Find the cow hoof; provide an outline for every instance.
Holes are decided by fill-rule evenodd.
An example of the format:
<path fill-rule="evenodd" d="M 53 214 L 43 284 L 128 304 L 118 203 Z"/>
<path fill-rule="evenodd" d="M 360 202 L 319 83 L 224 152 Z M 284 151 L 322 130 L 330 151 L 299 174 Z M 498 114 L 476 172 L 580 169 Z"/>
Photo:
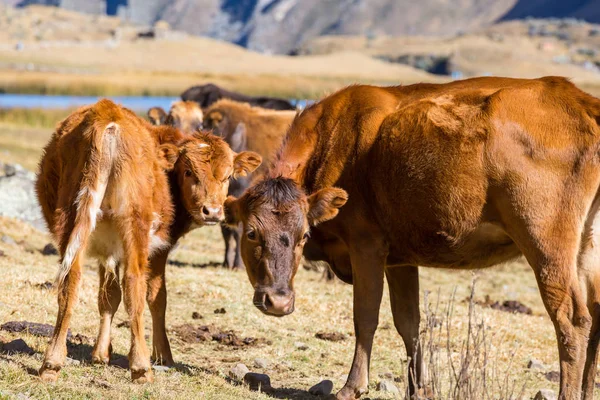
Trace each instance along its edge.
<path fill-rule="evenodd" d="M 91 360 L 92 364 L 101 365 L 108 365 L 110 360 L 110 358 L 109 356 L 105 357 L 96 355 L 93 355 Z"/>
<path fill-rule="evenodd" d="M 42 366 L 39 371 L 39 375 L 42 381 L 46 383 L 52 383 L 57 381 L 61 366 L 53 364 L 50 362 L 45 362 Z"/>
<path fill-rule="evenodd" d="M 139 384 L 152 383 L 154 379 L 153 374 L 151 369 L 147 369 L 145 370 L 131 370 L 131 376 L 133 383 Z"/>
<path fill-rule="evenodd" d="M 346 386 L 344 386 L 340 391 L 336 393 L 335 398 L 337 400 L 354 400 L 358 399 L 362 396 L 360 395 L 366 394 L 368 393 L 368 389 L 356 389 Z"/>

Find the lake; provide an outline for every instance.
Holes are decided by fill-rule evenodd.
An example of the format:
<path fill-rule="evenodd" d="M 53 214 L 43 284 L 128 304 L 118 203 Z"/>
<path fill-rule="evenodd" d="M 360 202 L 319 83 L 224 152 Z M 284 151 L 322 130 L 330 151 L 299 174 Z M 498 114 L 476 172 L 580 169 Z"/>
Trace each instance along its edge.
<path fill-rule="evenodd" d="M 60 95 L 14 94 L 0 94 L 0 108 L 30 108 L 53 109 L 62 109 L 73 108 L 97 102 L 100 98 L 108 98 L 119 104 L 136 111 L 144 112 L 153 107 L 158 106 L 168 110 L 173 102 L 179 100 L 179 97 L 154 96 L 82 96 Z M 307 100 L 289 100 L 298 107 L 303 108 L 308 104 Z"/>

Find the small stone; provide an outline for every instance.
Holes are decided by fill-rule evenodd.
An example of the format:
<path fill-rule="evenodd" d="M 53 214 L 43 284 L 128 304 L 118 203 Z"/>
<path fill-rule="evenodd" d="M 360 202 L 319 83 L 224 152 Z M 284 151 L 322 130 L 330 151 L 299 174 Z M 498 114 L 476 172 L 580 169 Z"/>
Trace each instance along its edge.
<path fill-rule="evenodd" d="M 226 313 L 226 309 L 224 308 L 217 308 L 219 309 L 215 309 L 214 312 L 216 314 L 224 314 Z"/>
<path fill-rule="evenodd" d="M 3 351 L 10 354 L 21 353 L 32 355 L 35 353 L 33 349 L 27 345 L 27 343 L 22 339 L 17 339 L 3 345 L 2 347 Z"/>
<path fill-rule="evenodd" d="M 250 388 L 250 390 L 257 391 L 267 391 L 271 389 L 271 384 L 269 375 L 264 374 L 248 372 L 244 377 L 244 381 Z"/>
<path fill-rule="evenodd" d="M 256 368 L 260 368 L 263 369 L 268 368 L 269 364 L 268 360 L 267 360 L 263 358 L 256 358 L 254 361 L 254 365 Z"/>
<path fill-rule="evenodd" d="M 288 369 L 292 369 L 293 367 L 293 365 L 291 361 L 284 360 L 279 363 L 279 365 Z"/>
<path fill-rule="evenodd" d="M 330 380 L 323 380 L 309 389 L 309 393 L 313 395 L 322 396 L 326 396 L 330 394 L 332 392 L 333 388 L 333 382 Z"/>
<path fill-rule="evenodd" d="M 196 312 L 193 312 L 192 315 L 192 319 L 196 320 L 204 318 L 203 317 L 200 313 Z"/>
<path fill-rule="evenodd" d="M 15 165 L 9 164 L 5 164 L 4 167 L 4 174 L 6 177 L 10 177 L 16 175 L 17 171 L 17 169 Z"/>
<path fill-rule="evenodd" d="M 245 375 L 249 373 L 249 370 L 245 364 L 239 363 L 232 368 L 230 369 L 229 374 L 230 378 L 240 381 L 243 381 Z"/>
<path fill-rule="evenodd" d="M 79 360 L 74 359 L 69 357 L 68 356 L 65 360 L 65 365 L 68 365 L 77 366 L 81 364 L 81 361 Z"/>
<path fill-rule="evenodd" d="M 3 243 L 10 245 L 17 245 L 17 242 L 11 237 L 7 235 L 3 235 L 0 239 Z"/>
<path fill-rule="evenodd" d="M 295 342 L 294 346 L 299 350 L 307 350 L 309 348 L 308 345 L 302 342 Z"/>
<path fill-rule="evenodd" d="M 385 379 L 392 380 L 394 379 L 393 373 L 389 372 L 386 372 L 379 375 L 380 377 Z"/>
<path fill-rule="evenodd" d="M 399 390 L 394 383 L 388 380 L 381 380 L 377 385 L 377 390 L 382 392 L 393 393 L 399 393 Z"/>
<path fill-rule="evenodd" d="M 558 398 L 557 397 L 553 391 L 549 389 L 543 389 L 539 391 L 538 391 L 534 397 L 534 400 L 555 400 Z"/>
<path fill-rule="evenodd" d="M 51 243 L 49 243 L 45 245 L 41 252 L 43 256 L 44 255 L 47 256 L 54 255 L 58 255 L 58 252 L 54 245 Z"/>
<path fill-rule="evenodd" d="M 527 368 L 534 370 L 542 371 L 546 369 L 545 368 L 544 364 L 540 361 L 536 359 L 532 358 L 533 359 L 530 359 L 527 365 Z"/>
<path fill-rule="evenodd" d="M 544 374 L 544 375 L 547 380 L 553 382 L 559 382 L 560 380 L 560 373 L 557 371 L 550 371 Z"/>
<path fill-rule="evenodd" d="M 152 369 L 159 372 L 166 372 L 170 370 L 171 368 L 167 366 L 159 365 L 154 365 L 153 364 Z"/>

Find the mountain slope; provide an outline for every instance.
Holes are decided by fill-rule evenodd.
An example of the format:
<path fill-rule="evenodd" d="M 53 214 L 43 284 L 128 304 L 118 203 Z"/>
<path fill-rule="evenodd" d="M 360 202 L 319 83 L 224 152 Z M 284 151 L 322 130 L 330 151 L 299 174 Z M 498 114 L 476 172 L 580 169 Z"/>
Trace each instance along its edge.
<path fill-rule="evenodd" d="M 106 12 L 119 15 L 136 23 L 151 24 L 161 19 L 169 22 L 173 28 L 198 35 L 205 35 L 239 44 L 255 50 L 271 53 L 289 53 L 301 47 L 306 41 L 322 35 L 363 35 L 369 38 L 386 35 L 453 35 L 479 29 L 500 20 L 520 19 L 530 16 L 543 18 L 554 17 L 573 17 L 585 19 L 591 22 L 600 22 L 600 0 L 421 0 L 417 3 L 413 0 L 19 0 L 0 0 L 10 4 L 25 5 L 33 3 L 56 4 L 62 7 L 85 12 Z"/>

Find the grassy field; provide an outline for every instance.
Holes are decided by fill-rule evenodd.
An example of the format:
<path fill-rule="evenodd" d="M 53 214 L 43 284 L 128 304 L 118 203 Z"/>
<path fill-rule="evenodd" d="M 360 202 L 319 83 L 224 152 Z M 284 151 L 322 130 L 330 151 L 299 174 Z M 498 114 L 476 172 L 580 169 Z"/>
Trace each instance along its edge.
<path fill-rule="evenodd" d="M 314 399 L 306 390 L 323 379 L 332 379 L 336 391 L 342 387 L 350 367 L 354 347 L 351 285 L 323 282 L 319 273 L 301 270 L 297 278 L 297 311 L 281 319 L 265 317 L 251 304 L 252 290 L 244 273 L 226 270 L 217 266 L 222 260 L 223 246 L 218 228 L 202 228 L 185 237 L 173 255 L 167 273 L 169 296 L 167 325 L 177 365 L 168 371 L 157 371 L 155 384 L 139 386 L 129 383 L 129 372 L 121 366 L 128 351 L 129 329 L 113 328 L 113 365 L 102 367 L 89 364 L 91 348 L 98 328 L 96 297 L 98 284 L 96 264 L 91 261 L 86 265 L 80 296 L 71 327 L 71 333 L 83 335 L 83 340 L 72 345 L 69 357 L 74 360 L 62 370 L 58 384 L 43 385 L 36 374 L 48 339 L 25 333 L 11 333 L 0 330 L 0 343 L 22 338 L 34 351 L 32 355 L 0 353 L 0 398 L 71 399 L 75 398 L 180 399 L 265 399 L 269 398 Z M 426 360 L 431 368 L 431 378 L 445 394 L 452 392 L 456 379 L 452 372 L 463 366 L 467 337 L 472 348 L 468 371 L 471 382 L 480 382 L 485 374 L 487 382 L 485 390 L 460 398 L 530 398 L 541 388 L 557 389 L 557 383 L 549 381 L 543 374 L 559 370 L 553 327 L 543 308 L 533 274 L 523 261 L 476 273 L 421 269 L 422 298 L 427 297 L 428 307 L 422 306 L 423 319 L 431 322 L 422 326 Z M 57 310 L 55 293 L 43 284 L 53 280 L 57 268 L 58 256 L 43 256 L 39 251 L 51 240 L 48 235 L 15 220 L 0 217 L 0 236 L 9 235 L 17 244 L 0 242 L 0 265 L 3 275 L 0 285 L 0 323 L 23 321 L 54 324 Z M 30 169 L 35 169 L 42 147 L 48 139 L 55 119 L 63 118 L 67 111 L 43 116 L 15 111 L 0 114 L 0 161 L 20 163 Z M 369 398 L 395 398 L 392 394 L 376 391 L 379 380 L 393 378 L 401 391 L 405 389 L 406 361 L 403 345 L 393 326 L 387 290 L 381 308 L 380 327 L 376 335 L 372 362 Z M 270 342 L 254 346 L 234 347 L 214 341 L 192 343 L 186 340 L 184 324 L 213 326 L 220 331 L 233 330 L 238 336 L 264 339 Z M 238 363 L 245 363 L 252 371 L 269 374 L 274 390 L 271 394 L 256 393 L 228 378 L 228 371 Z M 490 302 L 517 300 L 532 308 L 532 315 L 514 314 L 489 308 Z M 346 335 L 344 341 L 330 342 L 316 338 L 315 334 L 321 331 Z M 527 369 L 530 358 L 539 359 L 545 366 L 543 371 Z M 128 319 L 122 306 L 115 318 L 115 325 Z M 256 357 L 268 360 L 267 368 L 253 367 Z M 475 276 L 477 280 L 474 302 L 467 301 Z M 146 312 L 147 335 L 151 334 L 150 317 Z M 194 311 L 203 316 L 200 320 L 191 318 Z M 298 341 L 306 344 L 306 350 L 298 348 Z M 226 314 L 213 313 L 224 307 Z M 453 394 L 439 397 L 456 398 Z"/>

